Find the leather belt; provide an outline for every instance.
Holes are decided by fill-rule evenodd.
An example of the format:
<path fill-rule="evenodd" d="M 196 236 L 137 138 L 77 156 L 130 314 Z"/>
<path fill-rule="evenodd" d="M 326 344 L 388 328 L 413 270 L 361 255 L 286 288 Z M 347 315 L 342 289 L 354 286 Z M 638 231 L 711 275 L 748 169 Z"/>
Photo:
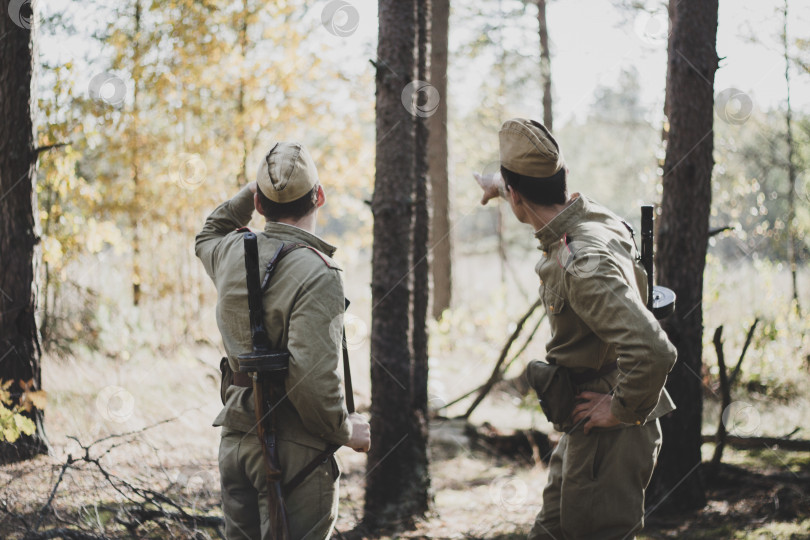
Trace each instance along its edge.
<path fill-rule="evenodd" d="M 233 375 L 232 385 L 242 387 L 249 388 L 253 388 L 253 380 L 251 376 L 244 372 L 234 372 Z"/>

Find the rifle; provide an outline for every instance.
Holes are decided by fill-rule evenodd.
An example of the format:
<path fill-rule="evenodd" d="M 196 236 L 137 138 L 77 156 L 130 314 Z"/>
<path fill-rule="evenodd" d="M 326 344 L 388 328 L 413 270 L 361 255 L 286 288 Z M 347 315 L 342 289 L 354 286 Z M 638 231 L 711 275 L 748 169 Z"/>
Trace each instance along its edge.
<path fill-rule="evenodd" d="M 284 381 L 288 371 L 289 352 L 272 349 L 263 321 L 262 289 L 259 279 L 259 263 L 256 233 L 248 232 L 244 234 L 245 261 L 252 342 L 252 352 L 238 356 L 239 372 L 252 373 L 257 432 L 262 447 L 267 478 L 270 522 L 273 529 L 273 538 L 277 540 L 289 540 L 289 530 L 287 514 L 282 493 L 282 474 L 276 442 L 276 410 L 281 401 L 285 398 Z M 272 264 L 280 252 L 280 248 L 273 257 Z"/>
<path fill-rule="evenodd" d="M 262 296 L 276 270 L 277 263 L 291 251 L 306 246 L 302 244 L 280 245 L 267 264 L 264 280 L 260 284 L 257 238 L 255 234 L 247 231 L 244 235 L 245 260 L 253 352 L 238 356 L 240 372 L 252 373 L 257 431 L 263 451 L 265 467 L 267 474 L 270 520 L 274 531 L 273 538 L 277 540 L 289 540 L 288 522 L 284 498 L 298 486 L 321 464 L 339 449 L 340 445 L 331 445 L 312 460 L 285 484 L 281 484 L 282 474 L 275 437 L 276 415 L 277 407 L 285 397 L 284 381 L 288 372 L 289 352 L 272 348 L 264 325 Z M 343 360 L 347 407 L 349 414 L 355 411 L 348 351 L 344 326 L 342 336 Z M 345 299 L 345 307 L 348 308 L 349 301 Z"/>
<path fill-rule="evenodd" d="M 654 286 L 654 264 L 653 260 L 654 238 L 654 217 L 653 206 L 646 205 L 641 207 L 641 253 L 640 260 L 647 274 L 648 293 L 647 298 L 647 308 L 652 311 L 656 319 L 660 320 L 665 318 L 674 312 L 676 296 L 672 290 L 662 286 Z"/>

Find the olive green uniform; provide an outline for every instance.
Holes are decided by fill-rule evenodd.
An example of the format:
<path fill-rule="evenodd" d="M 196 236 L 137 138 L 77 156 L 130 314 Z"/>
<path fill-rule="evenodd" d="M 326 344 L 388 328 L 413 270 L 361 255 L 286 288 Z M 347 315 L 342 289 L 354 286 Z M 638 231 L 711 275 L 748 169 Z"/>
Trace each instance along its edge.
<path fill-rule="evenodd" d="M 676 350 L 646 306 L 646 274 L 636 259 L 634 242 L 626 226 L 612 213 L 582 196 L 575 195 L 571 203 L 536 234 L 544 254 L 536 269 L 541 281 L 541 294 L 550 322 L 551 338 L 547 345 L 547 360 L 570 369 L 575 374 L 604 368 L 616 360 L 618 369 L 576 387 L 578 391 L 589 391 L 613 395 L 611 413 L 623 423 L 613 428 L 595 428 L 586 436 L 581 426 L 555 425 L 555 429 L 566 432 L 550 458 L 548 482 L 543 493 L 543 506 L 529 535 L 529 539 L 596 539 L 629 538 L 643 526 L 644 491 L 649 482 L 661 443 L 659 417 L 675 408 L 663 386 L 676 358 Z"/>
<path fill-rule="evenodd" d="M 263 300 L 266 330 L 274 347 L 290 352 L 289 372 L 286 381 L 287 397 L 277 409 L 277 438 L 284 483 L 288 481 L 310 461 L 330 445 L 344 445 L 352 434 L 339 371 L 342 319 L 344 308 L 343 285 L 338 266 L 330 258 L 336 249 L 308 231 L 289 225 L 269 221 L 262 233 L 257 234 L 261 270 L 280 244 L 300 243 L 308 247 L 290 252 L 280 263 Z M 256 432 L 252 389 L 231 385 L 224 392 L 225 405 L 213 424 L 222 427 L 219 461 L 227 538 L 270 539 L 266 494 L 267 488 L 261 448 Z M 216 316 L 231 369 L 237 371 L 237 356 L 252 349 L 247 296 L 243 235 L 235 230 L 249 223 L 254 209 L 253 194 L 246 187 L 232 199 L 219 206 L 207 219 L 196 239 L 196 253 L 216 286 L 218 297 Z M 330 535 L 337 513 L 339 469 L 332 457 L 323 463 L 285 499 L 290 522 L 290 538 L 324 539 Z"/>

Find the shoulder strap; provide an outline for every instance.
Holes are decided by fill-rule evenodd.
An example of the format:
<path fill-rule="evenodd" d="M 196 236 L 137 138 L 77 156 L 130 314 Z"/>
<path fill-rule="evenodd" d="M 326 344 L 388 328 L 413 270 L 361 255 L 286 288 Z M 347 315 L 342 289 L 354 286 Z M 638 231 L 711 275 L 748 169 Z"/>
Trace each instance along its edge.
<path fill-rule="evenodd" d="M 266 266 L 264 278 L 262 282 L 262 290 L 265 291 L 269 286 L 269 282 L 275 272 L 277 264 L 288 254 L 300 248 L 306 248 L 317 254 L 328 268 L 333 269 L 338 269 L 334 264 L 330 263 L 324 255 L 320 251 L 313 247 L 303 243 L 286 244 L 282 243 L 268 262 Z"/>
<path fill-rule="evenodd" d="M 288 254 L 293 251 L 300 248 L 307 247 L 305 244 L 298 243 L 294 244 L 286 244 L 282 243 L 277 249 L 274 254 L 268 262 L 265 269 L 265 275 L 261 284 L 262 291 L 266 291 L 269 286 L 270 281 L 274 274 L 278 263 Z"/>

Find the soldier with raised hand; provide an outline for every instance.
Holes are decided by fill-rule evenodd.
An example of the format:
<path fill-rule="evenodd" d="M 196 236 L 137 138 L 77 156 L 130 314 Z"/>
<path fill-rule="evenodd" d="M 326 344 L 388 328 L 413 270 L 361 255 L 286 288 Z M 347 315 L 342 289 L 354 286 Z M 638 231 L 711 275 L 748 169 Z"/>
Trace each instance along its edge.
<path fill-rule="evenodd" d="M 275 423 L 273 427 L 281 468 L 281 484 L 287 485 L 311 464 L 317 464 L 284 498 L 290 539 L 328 539 L 337 517 L 339 469 L 331 450 L 342 444 L 361 452 L 368 451 L 370 443 L 369 423 L 360 415 L 348 412 L 339 369 L 341 354 L 341 329 L 345 304 L 341 270 L 331 257 L 337 249 L 314 234 L 318 209 L 326 202 L 315 164 L 306 148 L 299 143 L 277 142 L 260 163 L 256 181 L 244 187 L 236 196 L 220 205 L 208 218 L 196 238 L 196 253 L 218 290 L 216 317 L 227 355 L 221 366 L 223 371 L 222 398 L 224 405 L 213 425 L 222 427 L 219 459 L 227 539 L 273 539 L 269 510 L 268 479 L 262 445 L 257 435 L 252 379 L 239 371 L 238 355 L 252 351 L 243 233 L 255 210 L 266 218 L 265 230 L 257 234 L 259 265 L 262 270 L 282 244 L 299 248 L 286 252 L 262 296 L 265 330 L 272 346 L 289 353 L 289 366 L 284 385 L 285 395 L 274 408 Z"/>
<path fill-rule="evenodd" d="M 643 527 L 644 497 L 662 442 L 658 418 L 675 408 L 663 385 L 676 359 L 676 350 L 646 305 L 647 276 L 637 258 L 631 227 L 608 210 L 579 193 L 567 194 L 567 170 L 559 144 L 540 122 L 518 118 L 506 121 L 499 132 L 501 175 L 487 178 L 476 177 L 484 191 L 482 205 L 499 195 L 507 199 L 517 220 L 532 226 L 543 254 L 535 269 L 540 278 L 540 291 L 552 333 L 547 346 L 546 362 L 532 361 L 526 373 L 555 429 L 564 432 L 550 459 L 541 508 L 528 539 L 629 539 Z"/>

